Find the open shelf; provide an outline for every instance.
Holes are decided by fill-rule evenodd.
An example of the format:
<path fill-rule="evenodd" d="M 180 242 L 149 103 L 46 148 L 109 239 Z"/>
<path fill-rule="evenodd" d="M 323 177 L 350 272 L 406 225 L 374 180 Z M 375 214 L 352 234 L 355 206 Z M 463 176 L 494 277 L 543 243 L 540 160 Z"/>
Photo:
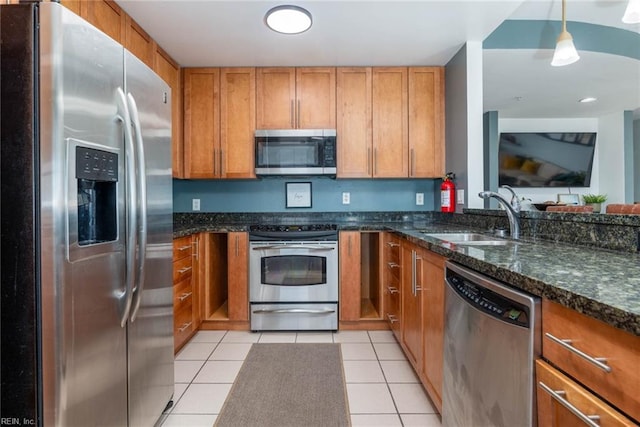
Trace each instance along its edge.
<path fill-rule="evenodd" d="M 380 319 L 382 311 L 381 302 L 382 300 L 381 295 L 380 266 L 380 255 L 381 233 L 377 232 L 362 232 L 361 237 L 361 308 L 360 318 L 365 319 Z"/>

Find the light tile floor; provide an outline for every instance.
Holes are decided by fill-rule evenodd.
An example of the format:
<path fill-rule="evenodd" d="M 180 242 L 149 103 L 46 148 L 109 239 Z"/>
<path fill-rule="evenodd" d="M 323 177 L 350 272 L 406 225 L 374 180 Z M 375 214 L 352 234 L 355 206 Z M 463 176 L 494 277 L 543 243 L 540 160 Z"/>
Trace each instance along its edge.
<path fill-rule="evenodd" d="M 161 427 L 211 427 L 215 421 L 251 346 L 254 342 L 284 343 L 333 342 L 341 344 L 348 399 L 353 427 L 385 426 L 426 427 L 441 426 L 440 418 L 423 389 L 391 331 L 359 331 L 280 333 L 255 333 L 240 331 L 200 331 L 176 356 L 174 406 L 164 417 Z"/>

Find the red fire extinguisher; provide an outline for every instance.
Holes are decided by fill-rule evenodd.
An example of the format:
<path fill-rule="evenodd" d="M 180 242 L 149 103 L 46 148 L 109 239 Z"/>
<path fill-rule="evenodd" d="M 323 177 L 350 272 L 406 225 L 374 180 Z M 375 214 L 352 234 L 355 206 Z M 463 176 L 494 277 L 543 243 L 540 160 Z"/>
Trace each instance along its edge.
<path fill-rule="evenodd" d="M 446 174 L 441 185 L 441 211 L 444 212 L 451 213 L 455 212 L 455 185 L 453 181 L 456 175 L 450 172 Z"/>

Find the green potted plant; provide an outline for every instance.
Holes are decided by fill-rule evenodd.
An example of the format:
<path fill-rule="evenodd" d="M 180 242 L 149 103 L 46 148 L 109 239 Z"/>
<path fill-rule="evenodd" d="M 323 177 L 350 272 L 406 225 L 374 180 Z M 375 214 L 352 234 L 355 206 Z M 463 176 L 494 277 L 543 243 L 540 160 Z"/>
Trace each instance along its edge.
<path fill-rule="evenodd" d="M 593 207 L 593 213 L 600 213 L 601 209 L 601 204 L 606 201 L 607 197 L 606 195 L 594 194 L 586 194 L 582 196 L 585 205 L 589 205 Z"/>

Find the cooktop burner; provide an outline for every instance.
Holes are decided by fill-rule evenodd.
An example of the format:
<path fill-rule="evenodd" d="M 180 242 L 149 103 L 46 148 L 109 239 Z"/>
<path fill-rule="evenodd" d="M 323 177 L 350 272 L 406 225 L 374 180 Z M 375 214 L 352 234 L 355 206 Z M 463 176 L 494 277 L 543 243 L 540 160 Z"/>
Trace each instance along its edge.
<path fill-rule="evenodd" d="M 249 229 L 250 232 L 296 232 L 319 231 L 333 231 L 337 230 L 337 226 L 334 224 L 315 224 L 293 225 L 283 225 L 267 224 L 265 225 L 251 225 Z"/>

